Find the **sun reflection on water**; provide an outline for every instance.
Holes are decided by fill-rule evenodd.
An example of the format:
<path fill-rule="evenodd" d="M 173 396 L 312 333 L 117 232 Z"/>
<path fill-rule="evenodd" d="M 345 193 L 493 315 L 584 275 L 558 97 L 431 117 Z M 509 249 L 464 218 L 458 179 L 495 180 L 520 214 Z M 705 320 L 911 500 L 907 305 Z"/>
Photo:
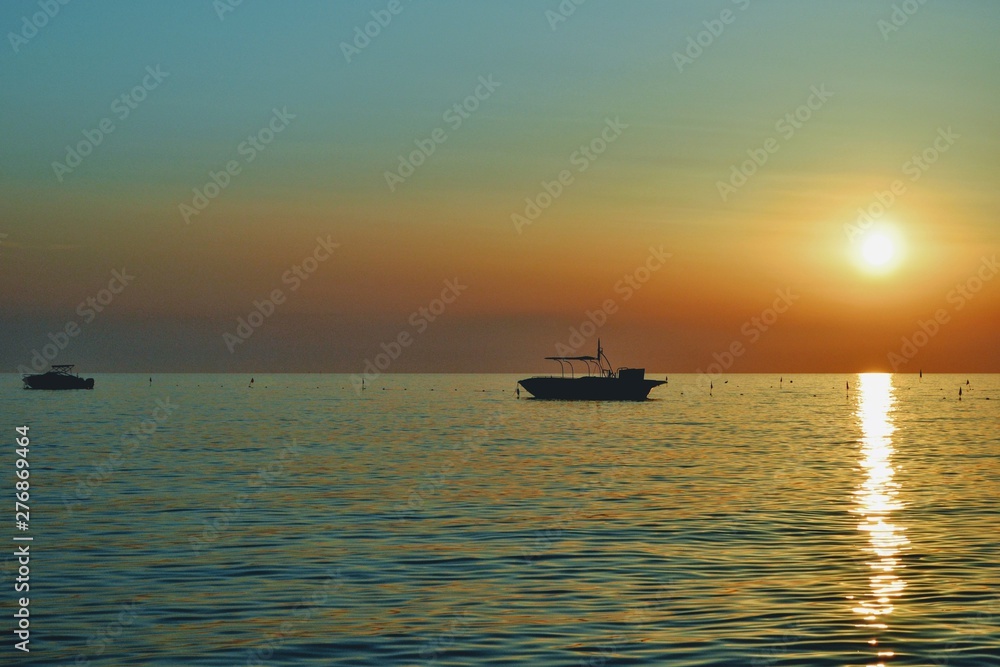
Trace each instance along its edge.
<path fill-rule="evenodd" d="M 902 527 L 892 522 L 892 513 L 901 508 L 902 504 L 898 499 L 900 485 L 894 480 L 892 435 L 895 429 L 892 416 L 894 401 L 892 378 L 891 374 L 863 374 L 859 376 L 857 415 L 862 433 L 860 464 L 867 476 L 854 492 L 856 507 L 852 510 L 862 518 L 858 529 L 869 537 L 865 551 L 872 555 L 868 563 L 872 571 L 870 577 L 870 590 L 858 597 L 854 612 L 863 618 L 858 627 L 870 629 L 874 635 L 868 642 L 873 646 L 878 646 L 878 635 L 887 628 L 888 616 L 892 614 L 894 600 L 900 596 L 906 584 L 898 573 L 902 568 L 899 559 L 900 550 L 908 544 Z M 892 652 L 878 650 L 876 667 L 884 665 L 882 659 L 892 656 Z"/>

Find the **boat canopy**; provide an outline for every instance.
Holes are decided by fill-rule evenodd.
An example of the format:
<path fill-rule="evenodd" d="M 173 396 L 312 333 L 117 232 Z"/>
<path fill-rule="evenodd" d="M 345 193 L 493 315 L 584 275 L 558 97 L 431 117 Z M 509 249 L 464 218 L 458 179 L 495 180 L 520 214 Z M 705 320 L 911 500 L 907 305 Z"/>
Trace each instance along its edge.
<path fill-rule="evenodd" d="M 571 377 L 575 377 L 575 369 L 572 362 L 577 361 L 584 362 L 587 366 L 587 372 L 602 376 L 612 376 L 613 373 L 611 365 L 603 351 L 600 342 L 598 338 L 597 356 L 586 355 L 580 356 L 555 356 L 545 357 L 546 360 L 550 360 L 557 361 L 560 365 L 561 373 L 565 376 L 565 368 L 564 363 L 568 364 L 571 372 Z M 590 364 L 595 364 L 594 368 Z"/>

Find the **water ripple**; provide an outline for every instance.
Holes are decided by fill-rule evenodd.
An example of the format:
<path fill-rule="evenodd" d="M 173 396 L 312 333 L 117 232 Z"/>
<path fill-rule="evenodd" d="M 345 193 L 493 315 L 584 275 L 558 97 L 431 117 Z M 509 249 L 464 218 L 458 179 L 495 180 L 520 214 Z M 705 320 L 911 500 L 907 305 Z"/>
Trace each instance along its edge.
<path fill-rule="evenodd" d="M 384 376 L 382 386 L 357 396 L 346 376 L 258 376 L 255 390 L 235 376 L 161 375 L 151 387 L 136 375 L 98 377 L 98 390 L 62 396 L 10 390 L 0 395 L 3 415 L 32 427 L 32 632 L 32 649 L 18 664 L 161 665 L 630 665 L 723 666 L 1000 665 L 1000 597 L 998 593 L 1000 378 L 991 376 L 860 377 L 826 376 L 734 376 L 708 394 L 694 376 L 673 375 L 654 401 L 637 404 L 559 403 L 513 399 L 513 376 Z M 178 407 L 143 437 L 131 437 L 153 413 L 158 398 Z M 8 556 L 2 574 L 10 586 L 16 573 Z M 955 388 L 968 386 L 960 404 Z"/>

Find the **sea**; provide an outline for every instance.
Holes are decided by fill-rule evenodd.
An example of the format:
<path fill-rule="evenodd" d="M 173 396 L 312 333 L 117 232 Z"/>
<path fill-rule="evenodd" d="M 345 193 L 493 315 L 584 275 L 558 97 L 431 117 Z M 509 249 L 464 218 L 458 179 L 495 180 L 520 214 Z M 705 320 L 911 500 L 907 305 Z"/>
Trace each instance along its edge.
<path fill-rule="evenodd" d="M 923 374 L 673 376 L 642 403 L 531 401 L 512 375 L 383 375 L 360 390 L 339 374 L 243 375 L 96 374 L 94 391 L 23 391 L 16 375 L 0 375 L 4 506 L 2 665 L 242 665 L 835 666 L 1000 666 L 1000 376 Z"/>

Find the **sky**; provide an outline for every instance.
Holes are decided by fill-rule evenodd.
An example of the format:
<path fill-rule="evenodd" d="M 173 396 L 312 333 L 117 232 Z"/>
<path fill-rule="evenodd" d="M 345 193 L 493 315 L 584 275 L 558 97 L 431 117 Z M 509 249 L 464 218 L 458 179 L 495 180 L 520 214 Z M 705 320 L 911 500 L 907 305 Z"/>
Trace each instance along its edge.
<path fill-rule="evenodd" d="M 769 0 L 457 2 L 425 0 L 271 3 L 254 0 L 101 3 L 13 0 L 0 4 L 0 128 L 0 369 L 9 372 L 49 363 L 76 363 L 82 372 L 513 372 L 549 370 L 545 355 L 593 353 L 599 336 L 612 362 L 664 372 L 1000 372 L 999 188 L 1000 4 L 989 0 L 938 2 Z"/>

